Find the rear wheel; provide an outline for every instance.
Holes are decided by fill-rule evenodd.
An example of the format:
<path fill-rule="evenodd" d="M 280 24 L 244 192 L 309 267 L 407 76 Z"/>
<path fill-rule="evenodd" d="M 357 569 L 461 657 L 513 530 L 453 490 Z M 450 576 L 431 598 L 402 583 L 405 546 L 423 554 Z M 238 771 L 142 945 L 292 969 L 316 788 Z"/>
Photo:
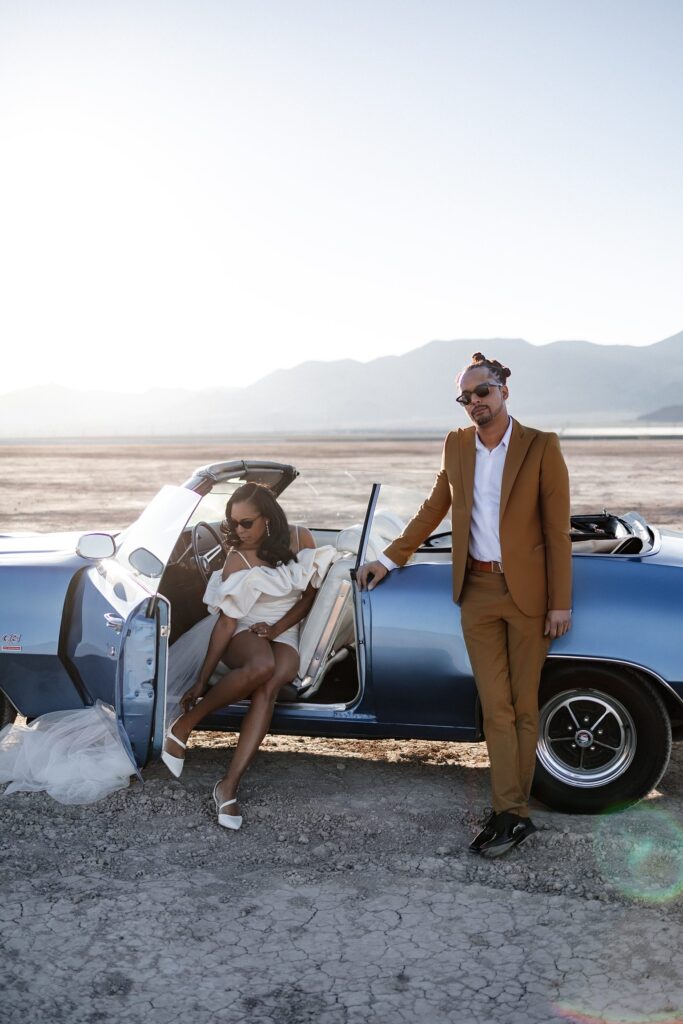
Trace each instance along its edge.
<path fill-rule="evenodd" d="M 623 670 L 588 663 L 551 669 L 542 681 L 539 699 L 540 721 L 533 794 L 553 809 L 570 813 L 595 813 L 632 804 L 647 795 L 659 782 L 667 767 L 671 750 L 671 726 L 664 704 L 652 684 Z"/>

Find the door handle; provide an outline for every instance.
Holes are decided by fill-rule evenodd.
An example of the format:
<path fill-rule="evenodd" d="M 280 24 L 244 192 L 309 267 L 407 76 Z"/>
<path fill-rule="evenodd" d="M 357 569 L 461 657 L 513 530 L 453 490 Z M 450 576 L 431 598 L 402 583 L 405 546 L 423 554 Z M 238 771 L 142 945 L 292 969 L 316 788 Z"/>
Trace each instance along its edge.
<path fill-rule="evenodd" d="M 123 618 L 113 613 L 107 612 L 109 613 L 104 613 L 104 618 L 107 626 L 112 629 L 117 633 L 121 633 L 124 621 Z"/>

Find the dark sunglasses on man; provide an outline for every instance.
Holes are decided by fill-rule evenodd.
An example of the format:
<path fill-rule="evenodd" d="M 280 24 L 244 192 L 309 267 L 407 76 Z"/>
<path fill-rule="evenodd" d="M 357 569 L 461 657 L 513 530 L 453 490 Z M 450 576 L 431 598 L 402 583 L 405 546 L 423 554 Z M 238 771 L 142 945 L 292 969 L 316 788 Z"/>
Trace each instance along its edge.
<path fill-rule="evenodd" d="M 466 390 L 456 397 L 456 401 L 461 405 L 466 406 L 470 404 L 472 400 L 472 395 L 482 398 L 488 396 L 491 388 L 501 388 L 505 386 L 498 383 L 491 382 L 478 385 L 471 391 Z"/>

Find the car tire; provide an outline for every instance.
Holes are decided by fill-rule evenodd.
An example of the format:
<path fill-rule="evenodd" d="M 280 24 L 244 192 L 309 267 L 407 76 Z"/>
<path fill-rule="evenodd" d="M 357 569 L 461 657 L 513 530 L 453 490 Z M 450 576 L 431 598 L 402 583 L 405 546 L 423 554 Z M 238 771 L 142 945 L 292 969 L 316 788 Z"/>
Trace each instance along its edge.
<path fill-rule="evenodd" d="M 532 790 L 534 796 L 553 809 L 567 813 L 594 814 L 623 808 L 645 797 L 660 781 L 668 765 L 672 741 L 670 720 L 660 695 L 651 683 L 626 669 L 585 663 L 550 668 L 542 679 L 539 697 L 540 720 L 535 777 Z"/>
<path fill-rule="evenodd" d="M 11 703 L 0 690 L 0 729 L 1 729 L 15 721 L 17 715 L 17 711 Z"/>

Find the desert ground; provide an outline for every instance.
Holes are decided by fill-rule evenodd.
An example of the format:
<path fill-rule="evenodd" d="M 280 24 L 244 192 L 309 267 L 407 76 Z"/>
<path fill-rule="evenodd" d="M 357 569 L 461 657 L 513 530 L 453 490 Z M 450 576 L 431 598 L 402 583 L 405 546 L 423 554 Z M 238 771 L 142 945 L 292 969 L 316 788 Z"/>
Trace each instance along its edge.
<path fill-rule="evenodd" d="M 532 813 L 540 832 L 499 862 L 474 857 L 465 849 L 488 802 L 485 746 L 417 741 L 366 741 L 268 737 L 240 792 L 245 824 L 238 834 L 217 828 L 209 795 L 235 742 L 232 735 L 196 732 L 181 780 L 172 779 L 162 764 L 150 765 L 139 782 L 92 806 L 60 806 L 44 794 L 15 794 L 0 801 L 2 884 L 0 907 L 0 1017 L 6 1024 L 33 1021 L 229 1024 L 396 1024 L 548 1024 L 556 1020 L 601 1024 L 683 1021 L 683 746 L 676 744 L 668 773 L 647 800 L 623 813 L 601 817 L 559 815 L 535 803 Z M 268 458 L 295 464 L 302 472 L 284 503 L 291 518 L 319 526 L 361 519 L 372 479 L 419 496 L 430 486 L 440 458 L 440 440 L 299 440 L 185 443 L 0 445 L 0 532 L 121 528 L 136 516 L 162 483 L 184 481 L 198 465 L 239 457 Z M 574 512 L 635 510 L 657 525 L 683 529 L 680 477 L 683 443 L 674 441 L 568 441 L 562 444 L 571 474 Z"/>

